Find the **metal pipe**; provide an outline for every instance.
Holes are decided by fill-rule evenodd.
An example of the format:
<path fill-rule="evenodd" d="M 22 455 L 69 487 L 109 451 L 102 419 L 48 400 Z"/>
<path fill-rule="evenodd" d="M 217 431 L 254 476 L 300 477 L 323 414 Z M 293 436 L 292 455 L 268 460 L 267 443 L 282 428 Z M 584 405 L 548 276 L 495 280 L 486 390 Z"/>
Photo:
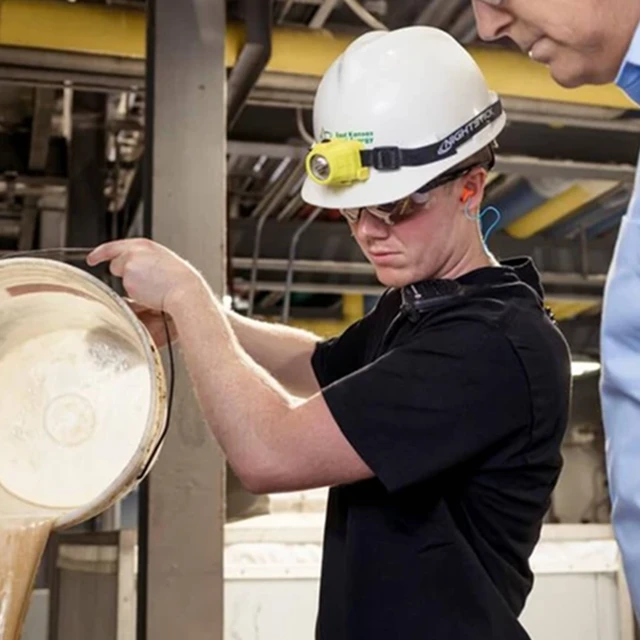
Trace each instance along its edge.
<path fill-rule="evenodd" d="M 419 25 L 426 25 L 440 27 L 444 27 L 449 24 L 459 10 L 461 5 L 461 0 L 433 0 L 433 2 L 427 4 L 417 17 L 414 24 Z"/>
<path fill-rule="evenodd" d="M 277 143 L 254 142 L 229 140 L 227 144 L 227 149 L 228 153 L 238 156 L 258 156 L 265 155 L 274 158 L 287 158 L 304 159 L 308 151 L 307 148 L 301 145 L 292 145 Z"/>
<path fill-rule="evenodd" d="M 373 267 L 367 262 L 348 262 L 321 260 L 308 260 L 304 259 L 296 261 L 295 267 L 298 272 L 305 273 L 319 273 L 337 275 L 367 276 L 375 274 Z M 541 272 L 541 280 L 545 285 L 568 286 L 576 288 L 599 288 L 603 286 L 606 280 L 606 274 L 593 273 L 585 275 L 579 273 Z M 259 270 L 276 272 L 288 270 L 289 260 L 281 259 L 268 259 L 264 258 L 259 261 Z M 233 268 L 240 270 L 249 268 L 252 264 L 250 259 L 245 257 L 234 257 L 232 261 Z M 303 284 L 299 286 L 321 287 L 326 285 L 318 283 Z M 293 291 L 311 291 L 314 289 L 298 289 L 295 284 L 292 288 Z M 281 291 L 285 284 L 279 283 L 280 289 L 265 289 Z M 351 284 L 347 286 L 359 287 L 368 285 Z M 264 283 L 261 283 L 261 288 L 264 288 Z M 325 286 L 334 286 L 332 283 Z"/>
<path fill-rule="evenodd" d="M 259 217 L 265 211 L 271 213 L 294 187 L 296 183 L 304 172 L 304 167 L 300 162 L 292 167 L 288 173 L 278 181 L 274 181 L 263 198 L 252 212 L 251 217 Z"/>
<path fill-rule="evenodd" d="M 305 204 L 300 194 L 298 193 L 289 201 L 278 215 L 276 219 L 279 221 L 283 221 L 295 217 L 296 214 Z"/>
<path fill-rule="evenodd" d="M 254 237 L 249 295 L 247 315 L 251 317 L 254 311 L 257 277 L 259 255 L 263 228 L 267 219 L 272 213 L 281 200 L 281 197 L 288 192 L 304 173 L 304 166 L 299 163 L 293 170 L 283 181 L 281 186 L 278 188 L 269 201 L 263 201 L 257 206 L 255 214 L 264 203 L 263 211 L 261 212 L 257 223 Z"/>
<path fill-rule="evenodd" d="M 298 272 L 332 274 L 353 275 L 362 275 L 366 276 L 375 274 L 373 266 L 367 262 L 346 262 L 323 260 L 308 260 L 302 259 L 296 261 L 296 269 Z M 285 271 L 288 269 L 289 261 L 284 259 L 273 259 L 263 258 L 259 260 L 259 269 L 266 271 Z M 248 269 L 252 267 L 252 262 L 251 258 L 243 257 L 232 257 L 232 266 L 236 269 Z"/>
<path fill-rule="evenodd" d="M 376 18 L 356 0 L 344 0 L 344 2 L 354 14 L 370 28 L 376 30 L 382 30 L 387 31 L 388 29 L 386 25 Z"/>
<path fill-rule="evenodd" d="M 119 531 L 122 527 L 122 503 L 119 501 L 95 518 L 95 526 L 97 531 Z"/>
<path fill-rule="evenodd" d="M 246 31 L 246 41 L 228 78 L 228 130 L 232 128 L 237 121 L 246 103 L 249 94 L 269 61 L 271 56 L 272 24 L 272 0 L 244 0 Z"/>
<path fill-rule="evenodd" d="M 379 295 L 385 291 L 385 287 L 378 285 L 345 284 L 339 283 L 292 283 L 290 290 L 292 292 L 314 293 L 325 294 L 346 294 Z M 261 281 L 258 284 L 261 291 L 266 291 L 283 292 L 285 288 L 285 282 Z M 235 285 L 238 291 L 242 291 L 242 282 L 236 282 Z"/>
<path fill-rule="evenodd" d="M 326 294 L 348 294 L 371 295 L 381 295 L 386 289 L 383 285 L 363 284 L 337 283 L 293 282 L 290 288 L 291 292 Z M 602 299 L 600 295 L 596 294 L 568 292 L 549 294 L 545 296 L 545 301 L 549 303 L 572 302 L 590 303 L 596 305 L 601 303 Z M 283 292 L 286 286 L 286 282 L 278 281 L 260 281 L 258 284 L 261 291 Z M 243 291 L 243 281 L 237 280 L 234 285 L 238 291 Z"/>
<path fill-rule="evenodd" d="M 454 21 L 449 29 L 449 33 L 453 36 L 460 42 L 464 44 L 468 44 L 472 40 L 476 33 L 474 12 L 472 7 L 470 6 L 464 8 Z"/>
<path fill-rule="evenodd" d="M 279 24 L 283 23 L 288 13 L 296 0 L 286 0 L 281 10 L 277 19 L 277 23 Z"/>
<path fill-rule="evenodd" d="M 288 323 L 290 311 L 291 287 L 293 283 L 293 278 L 294 264 L 297 246 L 300 238 L 323 210 L 321 207 L 316 207 L 309 216 L 300 226 L 294 234 L 290 243 L 288 264 L 286 276 L 284 297 L 282 319 L 282 323 Z"/>
<path fill-rule="evenodd" d="M 520 156 L 513 156 L 497 155 L 495 171 L 508 174 L 514 173 L 531 178 L 549 176 L 561 177 L 567 180 L 608 180 L 632 183 L 635 176 L 635 168 L 631 165 L 622 165 L 599 163 L 580 162 L 569 160 L 543 159 Z"/>
<path fill-rule="evenodd" d="M 20 221 L 12 219 L 0 219 L 0 236 L 5 237 L 17 238 L 20 234 L 21 228 Z"/>
<path fill-rule="evenodd" d="M 319 8 L 318 8 L 308 26 L 313 29 L 321 29 L 340 0 L 324 0 Z"/>
<path fill-rule="evenodd" d="M 315 141 L 314 137 L 306 129 L 305 124 L 303 118 L 303 110 L 299 106 L 296 110 L 296 125 L 301 138 L 309 145 L 314 145 Z"/>

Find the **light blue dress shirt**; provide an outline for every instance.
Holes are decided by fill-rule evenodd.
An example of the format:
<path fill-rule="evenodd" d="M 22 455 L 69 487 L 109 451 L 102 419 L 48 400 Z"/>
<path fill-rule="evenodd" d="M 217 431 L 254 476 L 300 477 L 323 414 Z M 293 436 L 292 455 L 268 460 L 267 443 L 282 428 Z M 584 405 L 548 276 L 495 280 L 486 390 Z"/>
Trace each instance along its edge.
<path fill-rule="evenodd" d="M 605 289 L 601 334 L 601 354 L 602 364 L 601 395 L 606 443 L 607 465 L 612 503 L 612 519 L 616 537 L 622 553 L 625 570 L 636 614 L 640 616 L 640 170 L 628 212 L 622 222 Z M 640 24 L 615 82 L 633 100 L 640 105 Z"/>

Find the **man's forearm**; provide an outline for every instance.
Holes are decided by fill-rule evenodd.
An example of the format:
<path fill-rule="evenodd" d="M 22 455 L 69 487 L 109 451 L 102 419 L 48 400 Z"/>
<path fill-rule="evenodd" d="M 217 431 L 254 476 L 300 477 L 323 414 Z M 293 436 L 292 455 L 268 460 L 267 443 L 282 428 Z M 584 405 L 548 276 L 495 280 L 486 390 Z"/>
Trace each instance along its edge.
<path fill-rule="evenodd" d="M 219 301 L 204 286 L 184 295 L 169 311 L 174 319 L 183 355 L 203 413 L 214 435 L 235 471 L 247 487 L 251 487 L 252 479 L 273 472 L 264 470 L 278 459 L 280 444 L 279 429 L 298 401 L 249 356 L 241 346 Z"/>
<path fill-rule="evenodd" d="M 280 324 L 276 324 L 248 318 L 227 310 L 226 315 L 237 338 L 247 354 L 265 369 L 291 392 L 302 397 L 307 397 L 317 392 L 319 388 L 311 363 L 311 357 L 319 338 L 310 332 Z"/>
<path fill-rule="evenodd" d="M 612 522 L 621 551 L 636 612 L 640 614 L 640 558 L 637 541 L 640 524 L 640 485 L 637 480 L 638 458 L 640 454 L 640 442 L 638 438 L 638 423 L 640 419 L 640 301 L 638 294 L 640 287 L 640 260 L 638 256 L 640 244 L 640 221 L 628 215 L 623 221 L 605 291 L 604 299 L 601 342 L 602 372 L 601 384 L 603 421 L 606 436 L 609 486 L 612 500 Z"/>

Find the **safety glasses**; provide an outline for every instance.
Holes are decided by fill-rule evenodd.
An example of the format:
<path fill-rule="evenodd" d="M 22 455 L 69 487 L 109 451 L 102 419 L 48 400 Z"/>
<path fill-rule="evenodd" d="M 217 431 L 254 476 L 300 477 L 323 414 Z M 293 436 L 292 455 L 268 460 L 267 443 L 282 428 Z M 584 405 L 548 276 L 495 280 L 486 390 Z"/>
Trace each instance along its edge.
<path fill-rule="evenodd" d="M 410 195 L 397 201 L 379 205 L 355 208 L 340 209 L 340 213 L 352 224 L 357 224 L 361 214 L 365 210 L 371 215 L 391 226 L 407 219 L 429 207 L 432 199 L 432 191 L 443 185 L 454 181 L 470 172 L 475 167 L 471 166 L 445 174 L 437 178 Z"/>
<path fill-rule="evenodd" d="M 406 219 L 428 206 L 430 199 L 430 194 L 424 194 L 416 193 L 394 202 L 373 206 L 355 208 L 341 209 L 340 212 L 350 223 L 354 224 L 358 222 L 362 211 L 366 210 L 370 214 L 379 219 L 391 227 L 403 219 Z"/>

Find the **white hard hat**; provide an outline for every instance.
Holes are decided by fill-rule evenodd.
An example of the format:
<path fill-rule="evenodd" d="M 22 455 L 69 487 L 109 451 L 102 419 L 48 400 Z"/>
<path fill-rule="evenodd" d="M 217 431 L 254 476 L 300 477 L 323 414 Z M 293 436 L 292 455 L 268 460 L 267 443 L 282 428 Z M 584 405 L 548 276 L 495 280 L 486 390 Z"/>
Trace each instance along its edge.
<path fill-rule="evenodd" d="M 370 32 L 355 40 L 331 66 L 321 81 L 315 97 L 313 116 L 315 144 L 307 158 L 307 176 L 302 189 L 302 197 L 308 204 L 328 208 L 345 208 L 371 206 L 400 199 L 414 192 L 491 144 L 506 125 L 506 118 L 497 95 L 489 90 L 480 69 L 466 50 L 446 32 L 431 27 L 415 26 L 388 32 Z"/>

